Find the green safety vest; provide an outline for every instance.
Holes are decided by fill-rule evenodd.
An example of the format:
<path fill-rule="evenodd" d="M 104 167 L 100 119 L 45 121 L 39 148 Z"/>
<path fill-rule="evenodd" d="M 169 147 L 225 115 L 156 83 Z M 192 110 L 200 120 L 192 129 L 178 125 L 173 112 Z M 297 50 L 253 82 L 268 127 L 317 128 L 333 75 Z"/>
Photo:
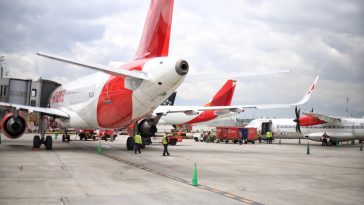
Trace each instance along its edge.
<path fill-rule="evenodd" d="M 140 135 L 135 135 L 134 138 L 134 142 L 137 144 L 142 144 L 142 140 Z"/>
<path fill-rule="evenodd" d="M 168 140 L 166 135 L 164 135 L 162 139 L 162 143 L 164 144 L 168 144 Z"/>

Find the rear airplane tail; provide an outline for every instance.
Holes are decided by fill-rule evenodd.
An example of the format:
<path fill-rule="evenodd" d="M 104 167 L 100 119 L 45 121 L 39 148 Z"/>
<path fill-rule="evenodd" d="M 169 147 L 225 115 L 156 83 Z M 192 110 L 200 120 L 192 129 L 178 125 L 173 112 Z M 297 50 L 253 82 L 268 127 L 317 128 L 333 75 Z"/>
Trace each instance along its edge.
<path fill-rule="evenodd" d="M 138 49 L 134 58 L 136 60 L 155 57 L 168 56 L 170 36 L 171 25 L 174 0 L 151 0 L 148 12 L 145 23 L 142 37 L 140 41 Z"/>
<path fill-rule="evenodd" d="M 233 94 L 234 96 L 235 85 L 236 87 L 236 81 L 234 80 L 228 80 L 220 89 L 214 96 L 210 103 L 205 104 L 205 106 L 227 106 L 231 105 Z"/>
<path fill-rule="evenodd" d="M 175 101 L 177 91 L 176 93 L 176 91 L 172 93 L 161 105 L 162 106 L 173 106 Z"/>

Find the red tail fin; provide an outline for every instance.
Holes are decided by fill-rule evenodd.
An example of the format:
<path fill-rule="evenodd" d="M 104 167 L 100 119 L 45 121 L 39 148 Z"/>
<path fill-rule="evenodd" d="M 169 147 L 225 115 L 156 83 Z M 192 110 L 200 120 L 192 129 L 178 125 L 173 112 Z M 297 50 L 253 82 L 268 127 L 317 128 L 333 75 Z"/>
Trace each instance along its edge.
<path fill-rule="evenodd" d="M 232 98 L 234 93 L 236 82 L 235 80 L 228 80 L 220 89 L 215 95 L 211 101 L 207 104 L 204 106 L 227 106 L 231 105 Z"/>
<path fill-rule="evenodd" d="M 146 19 L 143 34 L 137 51 L 135 56 L 135 60 L 143 59 L 148 58 L 155 57 L 168 56 L 170 35 L 173 8 L 174 0 L 151 0 L 149 10 Z"/>

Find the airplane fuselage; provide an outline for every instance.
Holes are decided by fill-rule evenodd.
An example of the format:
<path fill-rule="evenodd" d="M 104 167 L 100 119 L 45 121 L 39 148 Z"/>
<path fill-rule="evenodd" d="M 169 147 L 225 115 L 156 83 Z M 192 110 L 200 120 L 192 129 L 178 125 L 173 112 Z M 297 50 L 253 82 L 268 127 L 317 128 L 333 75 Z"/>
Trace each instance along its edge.
<path fill-rule="evenodd" d="M 188 115 L 184 113 L 171 113 L 165 116 L 164 117 L 163 115 L 158 124 L 162 124 L 166 125 L 167 124 L 172 125 L 191 124 L 195 124 L 205 122 L 212 120 L 229 116 L 231 114 L 230 112 L 222 114 L 217 115 L 215 111 L 211 110 L 209 111 L 202 111 L 202 112 L 195 115 Z M 186 109 L 188 109 L 188 106 L 186 106 Z"/>
<path fill-rule="evenodd" d="M 360 118 L 341 118 L 341 121 L 336 122 L 332 123 L 326 123 L 318 125 L 310 126 L 301 126 L 301 134 L 296 132 L 296 123 L 291 119 L 258 119 L 254 120 L 247 125 L 247 127 L 255 127 L 258 129 L 258 133 L 262 131 L 262 123 L 271 123 L 271 130 L 273 133 L 274 138 L 291 139 L 307 138 L 314 141 L 320 141 L 324 132 L 328 133 L 327 134 L 332 140 L 339 141 L 345 141 L 357 139 L 362 140 L 364 139 L 364 119 Z"/>
<path fill-rule="evenodd" d="M 120 69 L 137 70 L 145 72 L 150 80 L 144 80 L 128 77 L 114 76 L 99 72 L 82 78 L 64 85 L 55 90 L 50 99 L 50 107 L 59 109 L 71 115 L 69 119 L 57 119 L 63 127 L 82 128 L 119 128 L 125 126 L 151 112 L 171 94 L 182 82 L 185 76 L 177 73 L 175 68 L 177 59 L 162 57 L 133 62 L 125 65 Z"/>

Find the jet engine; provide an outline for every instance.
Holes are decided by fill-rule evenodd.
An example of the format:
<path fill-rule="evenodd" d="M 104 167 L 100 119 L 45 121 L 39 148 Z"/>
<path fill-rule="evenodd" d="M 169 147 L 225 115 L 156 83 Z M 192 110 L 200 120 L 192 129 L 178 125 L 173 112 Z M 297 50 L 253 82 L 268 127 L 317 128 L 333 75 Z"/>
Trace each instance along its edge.
<path fill-rule="evenodd" d="M 2 119 L 1 122 L 1 128 L 4 134 L 8 137 L 12 139 L 14 139 L 19 138 L 25 131 L 26 127 L 26 123 L 25 118 L 19 115 L 15 116 L 10 112 L 6 114 L 5 114 Z"/>
<path fill-rule="evenodd" d="M 138 123 L 138 129 L 140 133 L 143 138 L 149 138 L 153 136 L 157 131 L 156 123 L 155 123 L 154 119 L 144 119 Z"/>

